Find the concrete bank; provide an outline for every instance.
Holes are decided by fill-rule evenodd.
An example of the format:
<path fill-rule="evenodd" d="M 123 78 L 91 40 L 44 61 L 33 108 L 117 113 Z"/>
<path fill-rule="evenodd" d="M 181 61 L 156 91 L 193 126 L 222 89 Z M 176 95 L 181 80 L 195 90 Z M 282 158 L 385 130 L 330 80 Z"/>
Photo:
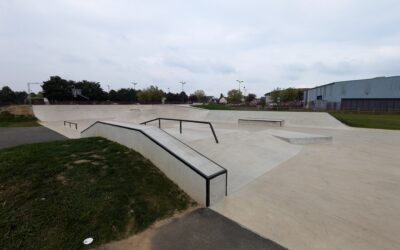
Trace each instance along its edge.
<path fill-rule="evenodd" d="M 137 151 L 150 160 L 165 174 L 173 181 L 177 184 L 194 199 L 201 204 L 208 206 L 216 203 L 226 196 L 227 192 L 227 171 L 222 167 L 183 143 L 161 130 L 153 127 L 119 122 L 107 121 L 95 123 L 81 133 L 82 137 L 101 136 L 131 148 Z"/>

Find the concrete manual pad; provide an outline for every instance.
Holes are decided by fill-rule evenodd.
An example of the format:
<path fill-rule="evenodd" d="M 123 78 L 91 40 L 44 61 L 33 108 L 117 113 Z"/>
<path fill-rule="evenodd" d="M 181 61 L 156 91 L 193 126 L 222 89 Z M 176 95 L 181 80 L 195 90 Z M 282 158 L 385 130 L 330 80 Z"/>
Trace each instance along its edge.
<path fill-rule="evenodd" d="M 288 142 L 292 144 L 298 144 L 302 145 L 305 144 L 326 143 L 332 142 L 332 136 L 327 136 L 315 134 L 303 133 L 284 130 L 277 130 L 269 129 L 268 132 L 269 133 L 275 137 L 283 140 Z"/>

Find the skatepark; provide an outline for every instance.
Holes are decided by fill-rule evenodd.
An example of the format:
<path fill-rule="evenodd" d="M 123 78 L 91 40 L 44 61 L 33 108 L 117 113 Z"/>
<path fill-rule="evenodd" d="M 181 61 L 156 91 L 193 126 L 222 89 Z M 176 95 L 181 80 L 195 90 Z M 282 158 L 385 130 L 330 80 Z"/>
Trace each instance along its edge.
<path fill-rule="evenodd" d="M 397 152 L 400 147 L 400 131 L 349 128 L 325 112 L 274 112 L 205 110 L 182 105 L 33 105 L 33 112 L 43 125 L 69 138 L 102 136 L 136 150 L 150 160 L 194 199 L 199 203 L 212 209 L 259 235 L 272 240 L 289 249 L 395 249 L 399 245 L 400 219 L 400 200 L 398 196 L 400 173 L 398 166 L 400 158 Z"/>

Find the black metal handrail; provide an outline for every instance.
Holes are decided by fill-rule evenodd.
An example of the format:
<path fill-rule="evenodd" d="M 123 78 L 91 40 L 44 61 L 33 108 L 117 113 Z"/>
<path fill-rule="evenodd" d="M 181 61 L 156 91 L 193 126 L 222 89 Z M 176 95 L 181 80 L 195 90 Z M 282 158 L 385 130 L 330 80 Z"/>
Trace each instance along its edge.
<path fill-rule="evenodd" d="M 66 121 L 64 121 L 64 126 L 66 126 L 66 124 L 69 124 L 70 129 L 71 127 L 71 125 L 75 125 L 75 129 L 77 130 L 78 128 L 78 124 L 74 122 Z"/>
<path fill-rule="evenodd" d="M 178 121 L 179 121 L 180 125 L 180 134 L 182 134 L 182 122 L 194 123 L 207 124 L 209 125 L 212 132 L 215 140 L 218 145 L 219 142 L 215 132 L 212 124 L 211 123 L 211 122 L 204 121 L 190 120 L 183 119 L 167 118 L 156 118 L 154 119 L 140 123 L 142 125 L 146 125 L 151 122 L 156 121 L 158 120 L 159 128 L 161 128 L 161 120 Z"/>

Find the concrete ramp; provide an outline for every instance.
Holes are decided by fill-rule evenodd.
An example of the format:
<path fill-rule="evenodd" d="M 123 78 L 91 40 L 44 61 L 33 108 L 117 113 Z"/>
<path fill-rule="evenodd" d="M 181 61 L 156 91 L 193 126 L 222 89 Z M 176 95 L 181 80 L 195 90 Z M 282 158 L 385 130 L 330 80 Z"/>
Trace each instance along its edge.
<path fill-rule="evenodd" d="M 152 161 L 162 172 L 199 203 L 207 206 L 215 204 L 226 196 L 227 192 L 227 170 L 203 155 L 160 129 L 149 126 L 137 125 L 127 123 L 111 121 L 103 121 L 95 123 L 88 128 L 81 132 L 82 137 L 100 136 L 119 143 L 133 149 Z"/>
<path fill-rule="evenodd" d="M 326 143 L 332 142 L 332 136 L 321 135 L 317 134 L 303 133 L 290 131 L 270 129 L 268 132 L 275 137 L 283 140 L 292 144 L 298 144 L 303 145 L 307 144 Z"/>

